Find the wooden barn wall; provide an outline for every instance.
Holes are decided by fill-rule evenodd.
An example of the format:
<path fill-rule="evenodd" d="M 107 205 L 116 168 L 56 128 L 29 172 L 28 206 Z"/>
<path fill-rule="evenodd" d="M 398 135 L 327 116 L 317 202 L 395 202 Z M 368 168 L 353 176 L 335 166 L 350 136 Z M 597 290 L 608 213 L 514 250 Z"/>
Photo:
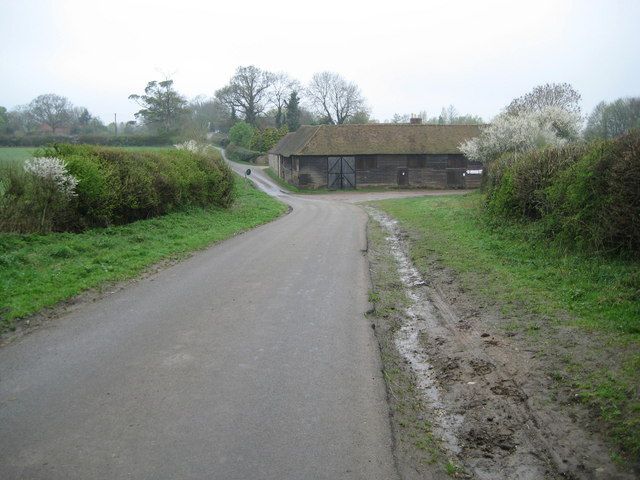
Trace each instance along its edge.
<path fill-rule="evenodd" d="M 300 187 L 311 188 L 327 187 L 327 156 L 300 156 L 302 157 L 297 157 L 299 162 L 298 183 L 297 183 Z"/>
<path fill-rule="evenodd" d="M 292 157 L 286 157 L 282 156 L 280 164 L 280 175 L 285 181 L 290 183 L 295 184 L 294 179 L 292 168 L 293 163 L 292 161 Z"/>
<path fill-rule="evenodd" d="M 465 177 L 465 188 L 472 189 L 480 188 L 482 180 L 482 173 L 477 173 L 471 174 L 467 173 Z M 484 171 L 484 166 L 481 162 L 473 161 L 467 161 L 467 172 L 472 171 Z"/>
<path fill-rule="evenodd" d="M 364 186 L 371 185 L 397 185 L 397 169 L 400 167 L 406 167 L 407 164 L 406 155 L 373 155 L 369 156 L 356 157 L 356 186 L 360 185 Z M 375 168 L 368 167 L 361 169 L 358 161 L 361 157 L 366 162 L 370 159 L 375 158 L 377 164 Z"/>
<path fill-rule="evenodd" d="M 467 161 L 463 155 L 444 155 L 428 154 L 419 156 L 420 158 L 400 154 L 396 155 L 378 155 L 356 156 L 356 186 L 394 186 L 398 184 L 398 168 L 408 168 L 408 186 L 438 189 L 448 188 L 447 181 L 447 171 L 455 170 L 461 173 L 467 170 Z M 319 188 L 327 186 L 327 156 L 295 156 L 293 157 L 282 157 L 282 171 L 286 181 L 304 188 Z M 468 176 L 460 187 L 478 188 L 481 175 Z M 375 168 L 371 165 L 375 161 Z"/>
<path fill-rule="evenodd" d="M 276 154 L 270 154 L 272 153 L 268 154 L 268 159 L 269 167 L 279 176 L 281 176 L 280 169 L 280 156 Z"/>
<path fill-rule="evenodd" d="M 410 186 L 417 186 L 435 189 L 442 189 L 447 188 L 447 169 L 449 165 L 449 155 L 425 155 L 424 167 L 409 167 L 408 180 Z"/>
<path fill-rule="evenodd" d="M 439 189 L 447 188 L 447 169 L 452 167 L 463 168 L 465 160 L 463 155 L 446 155 L 427 154 L 418 156 L 398 155 L 376 155 L 376 166 L 362 169 L 356 168 L 356 184 L 361 186 L 376 185 L 398 185 L 398 168 L 408 168 L 408 187 L 421 187 Z"/>

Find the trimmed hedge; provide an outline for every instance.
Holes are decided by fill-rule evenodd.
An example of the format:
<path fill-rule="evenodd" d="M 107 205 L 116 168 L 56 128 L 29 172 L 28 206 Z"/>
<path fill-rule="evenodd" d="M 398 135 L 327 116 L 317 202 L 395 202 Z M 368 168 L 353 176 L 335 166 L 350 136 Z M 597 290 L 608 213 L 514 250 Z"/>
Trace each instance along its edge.
<path fill-rule="evenodd" d="M 234 144 L 228 144 L 225 150 L 225 153 L 230 160 L 243 162 L 247 162 L 254 163 L 257 158 L 263 154 L 263 152 L 255 151 L 240 147 Z"/>
<path fill-rule="evenodd" d="M 66 162 L 68 172 L 79 180 L 76 190 L 77 196 L 65 201 L 44 224 L 45 213 L 39 211 L 38 189 L 27 188 L 32 180 L 22 172 L 7 173 L 0 180 L 6 186 L 0 194 L 0 230 L 24 232 L 35 231 L 76 231 L 91 227 L 121 224 L 160 215 L 189 206 L 204 206 L 213 205 L 227 207 L 232 203 L 234 194 L 234 182 L 231 170 L 216 151 L 203 155 L 184 150 L 148 151 L 130 151 L 121 149 L 83 145 L 60 144 L 43 150 L 43 156 L 56 157 Z"/>
<path fill-rule="evenodd" d="M 563 245 L 600 253 L 614 253 L 638 257 L 640 253 L 640 131 L 636 130 L 616 139 L 560 148 L 551 148 L 518 156 L 508 155 L 488 165 L 485 189 L 487 194 L 486 207 L 490 216 L 499 219 L 505 218 L 537 222 L 546 236 L 556 240 Z"/>
<path fill-rule="evenodd" d="M 39 147 L 62 143 L 85 144 L 112 146 L 162 146 L 171 145 L 176 142 L 173 138 L 161 135 L 121 135 L 117 136 L 94 134 L 84 134 L 80 135 L 34 135 L 18 136 L 0 135 L 0 146 L 13 147 Z"/>

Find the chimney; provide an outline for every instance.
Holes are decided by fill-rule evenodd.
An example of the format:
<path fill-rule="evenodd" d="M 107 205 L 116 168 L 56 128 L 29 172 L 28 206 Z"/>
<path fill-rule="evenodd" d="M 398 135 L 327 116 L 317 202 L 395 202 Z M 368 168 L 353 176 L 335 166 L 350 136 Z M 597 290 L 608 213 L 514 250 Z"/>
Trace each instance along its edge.
<path fill-rule="evenodd" d="M 422 119 L 421 117 L 417 117 L 413 115 L 412 115 L 410 119 L 410 124 L 422 124 Z"/>

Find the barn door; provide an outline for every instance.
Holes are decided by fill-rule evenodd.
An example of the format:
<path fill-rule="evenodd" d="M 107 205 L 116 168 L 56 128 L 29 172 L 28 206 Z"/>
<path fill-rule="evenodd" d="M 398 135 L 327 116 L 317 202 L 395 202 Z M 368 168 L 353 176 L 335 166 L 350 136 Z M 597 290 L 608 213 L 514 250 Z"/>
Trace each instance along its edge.
<path fill-rule="evenodd" d="M 447 188 L 464 188 L 464 170 L 458 169 L 449 168 L 446 170 L 447 176 Z"/>
<path fill-rule="evenodd" d="M 351 156 L 352 157 L 328 157 L 328 176 L 327 183 L 329 189 L 350 189 L 355 188 L 356 183 L 355 174 L 355 157 Z"/>

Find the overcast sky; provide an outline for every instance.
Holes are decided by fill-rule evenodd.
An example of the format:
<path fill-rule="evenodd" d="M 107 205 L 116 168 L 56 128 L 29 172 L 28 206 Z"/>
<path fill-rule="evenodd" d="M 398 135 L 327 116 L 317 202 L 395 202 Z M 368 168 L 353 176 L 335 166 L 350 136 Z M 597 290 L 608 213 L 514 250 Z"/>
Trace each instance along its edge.
<path fill-rule="evenodd" d="M 323 0 L 314 2 L 270 0 L 255 1 L 139 0 L 0 0 L 0 105 L 10 108 L 27 103 L 41 93 L 56 93 L 67 97 L 76 105 L 82 105 L 108 123 L 117 111 L 119 120 L 130 120 L 137 108 L 127 95 L 142 92 L 148 80 L 174 78 L 176 88 L 190 99 L 198 95 L 209 96 L 226 84 L 238 65 L 252 65 L 272 71 L 285 71 L 305 84 L 314 72 L 332 70 L 359 84 L 375 119 L 386 120 L 396 113 L 426 112 L 436 116 L 444 105 L 453 104 L 460 113 L 473 113 L 489 120 L 514 98 L 545 82 L 569 82 L 583 94 L 583 111 L 588 113 L 599 101 L 640 94 L 640 1 L 570 1 L 566 0 L 376 1 Z"/>

